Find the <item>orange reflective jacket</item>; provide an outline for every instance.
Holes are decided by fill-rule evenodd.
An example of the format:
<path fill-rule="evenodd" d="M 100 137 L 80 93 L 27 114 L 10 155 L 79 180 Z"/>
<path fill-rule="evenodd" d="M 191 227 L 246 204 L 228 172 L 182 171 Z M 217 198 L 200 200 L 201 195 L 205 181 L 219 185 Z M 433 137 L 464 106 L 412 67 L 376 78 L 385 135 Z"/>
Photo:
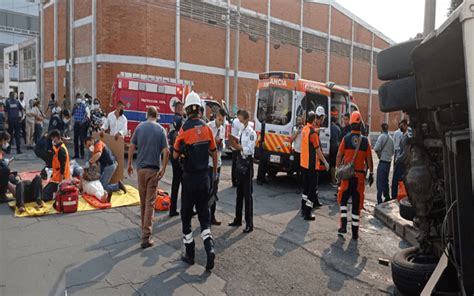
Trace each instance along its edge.
<path fill-rule="evenodd" d="M 71 176 L 70 169 L 70 165 L 68 151 L 64 143 L 63 143 L 58 147 L 57 148 L 54 144 L 53 146 L 54 156 L 53 155 L 52 166 L 53 171 L 52 174 L 51 181 L 56 183 L 60 183 L 61 181 L 61 167 L 59 159 L 59 152 L 62 147 L 65 151 L 66 155 L 66 157 L 63 180 L 64 179 L 69 179 Z"/>

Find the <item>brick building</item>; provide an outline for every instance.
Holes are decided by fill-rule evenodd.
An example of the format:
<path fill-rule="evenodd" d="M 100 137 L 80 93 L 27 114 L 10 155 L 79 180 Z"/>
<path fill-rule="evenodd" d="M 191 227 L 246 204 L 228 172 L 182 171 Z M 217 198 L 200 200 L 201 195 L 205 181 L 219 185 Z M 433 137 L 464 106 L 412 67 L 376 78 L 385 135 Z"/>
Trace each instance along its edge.
<path fill-rule="evenodd" d="M 254 110 L 258 73 L 270 70 L 284 70 L 299 73 L 302 78 L 320 81 L 333 81 L 350 89 L 367 122 L 371 123 L 372 130 L 379 131 L 380 123 L 388 119 L 393 130 L 400 117 L 400 113 L 384 114 L 378 110 L 378 88 L 381 83 L 376 77 L 376 53 L 390 45 L 392 41 L 334 1 L 324 0 L 241 0 L 240 21 L 238 26 L 237 0 L 45 0 L 41 7 L 42 54 L 43 60 L 41 90 L 43 98 L 54 92 L 60 97 L 68 90 L 71 97 L 75 92 L 88 93 L 105 101 L 109 99 L 114 78 L 122 71 L 172 77 L 194 81 L 194 88 L 199 92 L 204 92 L 216 98 L 228 98 L 231 106 Z M 237 26 L 240 27 L 238 77 L 238 102 L 233 99 L 233 74 Z"/>

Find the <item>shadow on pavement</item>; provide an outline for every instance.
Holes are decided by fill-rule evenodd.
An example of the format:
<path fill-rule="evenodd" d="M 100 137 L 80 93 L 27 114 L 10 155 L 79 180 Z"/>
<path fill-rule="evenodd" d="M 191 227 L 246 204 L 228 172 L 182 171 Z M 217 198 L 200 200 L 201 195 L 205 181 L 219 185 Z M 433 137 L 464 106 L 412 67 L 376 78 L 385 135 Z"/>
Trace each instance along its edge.
<path fill-rule="evenodd" d="M 364 269 L 367 263 L 367 257 L 362 257 L 359 263 L 359 258 L 358 241 L 351 239 L 346 249 L 344 250 L 345 239 L 338 236 L 338 240 L 331 244 L 330 248 L 324 250 L 321 258 L 324 263 L 321 266 L 322 271 L 328 276 L 329 280 L 327 286 L 328 289 L 335 292 L 341 291 L 344 286 L 344 279 L 356 278 Z M 338 276 L 334 276 L 335 273 L 342 273 L 344 277 Z"/>
<path fill-rule="evenodd" d="M 277 257 L 282 257 L 294 250 L 299 248 L 305 241 L 305 237 L 309 229 L 310 223 L 309 221 L 305 221 L 301 216 L 299 211 L 292 219 L 291 219 L 287 225 L 285 230 L 279 235 L 277 239 L 274 243 L 274 250 L 273 255 Z"/>

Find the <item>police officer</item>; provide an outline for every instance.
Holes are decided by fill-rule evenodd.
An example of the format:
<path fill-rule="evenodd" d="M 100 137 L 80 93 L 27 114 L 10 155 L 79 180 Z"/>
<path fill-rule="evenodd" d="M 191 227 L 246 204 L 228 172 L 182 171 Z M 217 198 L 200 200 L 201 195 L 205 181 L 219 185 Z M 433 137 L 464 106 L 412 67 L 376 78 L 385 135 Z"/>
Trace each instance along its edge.
<path fill-rule="evenodd" d="M 342 235 L 347 233 L 347 214 L 348 208 L 347 206 L 349 198 L 352 198 L 352 209 L 351 213 L 352 225 L 352 238 L 356 240 L 358 239 L 359 222 L 361 209 L 363 208 L 365 183 L 365 169 L 367 164 L 369 171 L 369 186 L 373 185 L 373 163 L 371 151 L 371 146 L 367 138 L 361 134 L 362 123 L 362 119 L 361 115 L 358 111 L 354 111 L 350 116 L 351 133 L 347 135 L 342 139 L 338 152 L 336 161 L 337 167 L 351 163 L 352 160 L 354 164 L 355 174 L 352 178 L 346 180 L 342 180 L 338 196 L 338 202 L 340 206 L 340 227 L 337 234 Z"/>
<path fill-rule="evenodd" d="M 230 141 L 232 152 L 232 163 L 231 174 L 232 186 L 236 188 L 238 181 L 237 179 L 238 177 L 235 169 L 237 158 L 238 160 L 239 152 L 234 148 L 233 147 L 238 144 L 239 136 L 239 134 L 242 128 L 242 116 L 241 114 L 242 110 L 237 111 L 237 117 L 233 119 L 232 124 L 230 139 Z"/>
<path fill-rule="evenodd" d="M 244 200 L 245 202 L 245 215 L 246 227 L 243 232 L 248 233 L 253 231 L 253 197 L 252 199 L 253 158 L 255 149 L 256 133 L 250 125 L 249 122 L 249 113 L 242 109 L 240 114 L 243 127 L 239 134 L 239 143 L 234 145 L 235 150 L 239 152 L 236 165 L 236 170 L 238 183 L 237 188 L 236 213 L 233 222 L 229 223 L 229 226 L 241 226 L 242 222 L 242 211 Z"/>
<path fill-rule="evenodd" d="M 171 217 L 178 216 L 179 214 L 177 211 L 177 203 L 179 188 L 182 183 L 182 169 L 178 159 L 174 159 L 172 156 L 171 160 L 172 166 L 172 173 L 171 200 L 169 215 Z M 181 128 L 184 121 L 184 116 L 183 103 L 178 100 L 175 104 L 175 112 L 172 125 L 170 129 L 169 135 L 169 139 L 171 154 L 173 151 L 173 146 L 176 140 L 178 133 Z"/>
<path fill-rule="evenodd" d="M 316 108 L 316 112 L 309 112 L 306 126 L 302 129 L 301 152 L 301 157 L 300 164 L 303 176 L 303 189 L 301 209 L 302 214 L 305 220 L 311 221 L 315 220 L 315 216 L 311 212 L 315 204 L 320 205 L 316 195 L 318 178 L 318 171 L 320 168 L 320 163 L 323 162 L 326 168 L 330 168 L 324 156 L 320 147 L 319 130 L 319 126 L 324 121 L 325 115 L 324 107 L 320 106 Z"/>
<path fill-rule="evenodd" d="M 11 137 L 15 139 L 16 148 L 17 150 L 17 154 L 22 154 L 21 147 L 20 139 L 21 129 L 21 124 L 22 114 L 24 110 L 22 104 L 17 100 L 15 92 L 10 92 L 8 100 L 6 101 L 5 110 L 7 116 L 8 124 L 8 131 Z M 11 151 L 8 149 L 8 153 Z"/>
<path fill-rule="evenodd" d="M 190 265 L 194 264 L 195 250 L 195 245 L 191 228 L 191 221 L 193 214 L 193 207 L 196 207 L 201 228 L 201 235 L 207 255 L 207 260 L 206 269 L 211 270 L 214 266 L 215 253 L 214 250 L 214 244 L 210 229 L 210 217 L 209 200 L 210 184 L 208 168 L 208 157 L 210 152 L 212 158 L 214 171 L 212 175 L 217 177 L 217 159 L 216 144 L 211 129 L 207 126 L 205 122 L 199 119 L 199 115 L 201 103 L 200 97 L 192 91 L 185 99 L 185 108 L 188 118 L 179 132 L 175 142 L 173 156 L 175 160 L 180 157 L 184 157 L 181 209 L 182 228 L 184 236 L 183 240 L 185 247 L 185 253 L 181 259 Z"/>

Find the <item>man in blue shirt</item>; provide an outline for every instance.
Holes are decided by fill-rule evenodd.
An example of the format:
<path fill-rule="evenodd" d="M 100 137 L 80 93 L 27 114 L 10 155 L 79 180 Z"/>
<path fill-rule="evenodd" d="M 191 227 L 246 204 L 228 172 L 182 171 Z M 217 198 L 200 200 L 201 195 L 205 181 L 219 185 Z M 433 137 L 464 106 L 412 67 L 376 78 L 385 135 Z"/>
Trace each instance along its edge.
<path fill-rule="evenodd" d="M 74 122 L 74 158 L 76 159 L 80 157 L 82 160 L 84 157 L 84 144 L 87 133 L 87 126 L 88 112 L 86 104 L 82 100 L 79 93 L 76 97 L 76 103 L 73 109 L 72 114 Z"/>
<path fill-rule="evenodd" d="M 16 93 L 10 91 L 9 98 L 6 103 L 5 110 L 7 118 L 8 124 L 8 131 L 11 137 L 15 139 L 16 148 L 17 150 L 17 154 L 21 154 L 21 145 L 20 141 L 21 127 L 21 120 L 23 109 L 23 107 L 16 97 Z M 10 147 L 7 152 L 10 153 Z"/>

